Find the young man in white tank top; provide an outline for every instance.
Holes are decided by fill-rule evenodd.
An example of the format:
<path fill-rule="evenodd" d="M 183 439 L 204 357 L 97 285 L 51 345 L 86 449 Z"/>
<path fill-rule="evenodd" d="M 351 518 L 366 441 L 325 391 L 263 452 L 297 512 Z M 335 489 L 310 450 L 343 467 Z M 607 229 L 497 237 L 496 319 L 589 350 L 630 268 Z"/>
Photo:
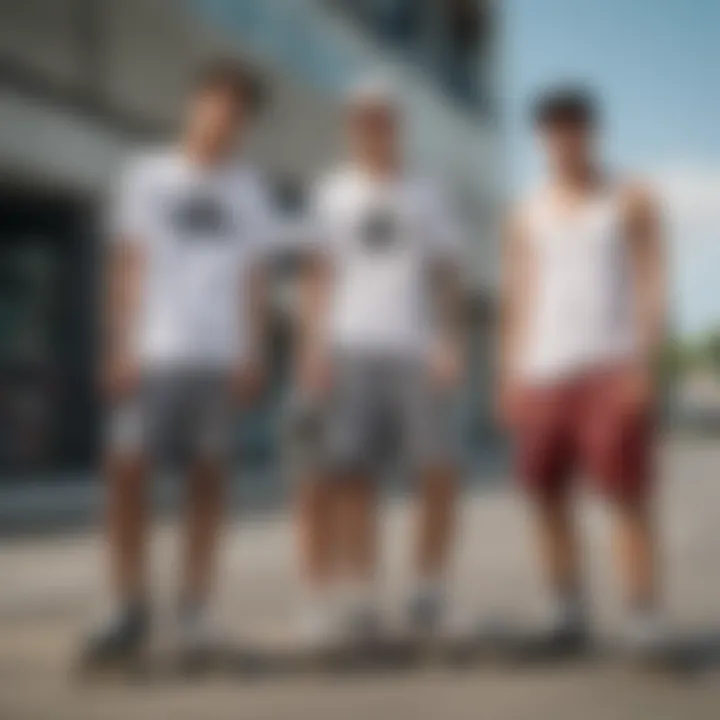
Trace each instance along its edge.
<path fill-rule="evenodd" d="M 594 100 L 581 90 L 562 89 L 544 94 L 535 108 L 535 122 L 548 167 L 549 183 L 515 211 L 506 237 L 503 311 L 502 378 L 499 408 L 503 422 L 513 431 L 517 442 L 518 468 L 537 512 L 540 551 L 556 609 L 554 626 L 542 645 L 552 652 L 580 651 L 587 641 L 586 607 L 581 581 L 580 556 L 568 500 L 573 475 L 585 471 L 610 503 L 616 523 L 617 558 L 628 608 L 628 638 L 633 649 L 657 649 L 658 641 L 656 550 L 650 500 L 653 477 L 652 458 L 652 413 L 655 394 L 652 365 L 663 339 L 665 324 L 665 288 L 662 245 L 657 208 L 642 186 L 611 182 L 603 176 L 593 153 L 597 122 Z"/>

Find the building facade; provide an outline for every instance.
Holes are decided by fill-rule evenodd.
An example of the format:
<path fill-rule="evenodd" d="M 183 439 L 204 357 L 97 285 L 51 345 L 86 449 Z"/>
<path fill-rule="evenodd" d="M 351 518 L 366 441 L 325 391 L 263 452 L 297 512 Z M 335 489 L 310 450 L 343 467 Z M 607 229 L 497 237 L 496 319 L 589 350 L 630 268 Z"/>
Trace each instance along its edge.
<path fill-rule="evenodd" d="M 268 77 L 272 99 L 249 149 L 277 188 L 279 203 L 295 204 L 308 182 L 334 161 L 341 150 L 339 95 L 356 76 L 378 68 L 395 76 L 408 110 L 408 157 L 445 179 L 468 225 L 472 247 L 471 293 L 478 326 L 485 326 L 497 279 L 496 221 L 501 187 L 499 150 L 494 123 L 494 5 L 491 1 L 408 2 L 404 0 L 75 0 L 1 0 L 0 7 L 0 265 L 0 480 L 90 467 L 97 450 L 101 415 L 94 387 L 94 375 L 102 247 L 102 217 L 106 191 L 126 153 L 173 132 L 189 77 L 203 58 L 236 53 L 250 57 Z M 490 376 L 480 352 L 472 382 L 486 385 Z M 486 346 L 479 329 L 478 346 Z"/>

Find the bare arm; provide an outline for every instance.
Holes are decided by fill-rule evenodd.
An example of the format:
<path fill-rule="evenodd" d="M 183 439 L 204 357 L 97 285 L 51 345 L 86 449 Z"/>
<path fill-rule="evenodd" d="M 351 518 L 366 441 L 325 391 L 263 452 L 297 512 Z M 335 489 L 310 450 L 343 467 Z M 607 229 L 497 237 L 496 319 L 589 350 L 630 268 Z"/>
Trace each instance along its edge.
<path fill-rule="evenodd" d="M 268 271 L 264 264 L 259 264 L 251 268 L 248 286 L 242 291 L 247 293 L 247 297 L 240 300 L 246 312 L 245 321 L 248 347 L 254 363 L 260 365 L 264 362 L 268 323 L 269 309 L 269 290 Z"/>
<path fill-rule="evenodd" d="M 454 347 L 461 346 L 465 338 L 463 316 L 463 292 L 461 276 L 461 271 L 456 262 L 447 260 L 437 262 L 433 272 L 432 290 L 433 305 L 438 328 L 442 338 Z"/>
<path fill-rule="evenodd" d="M 462 376 L 466 360 L 467 340 L 465 309 L 464 263 L 467 256 L 466 229 L 458 210 L 437 185 L 428 196 L 428 237 L 430 245 L 429 292 L 435 340 L 430 361 L 430 371 L 434 381 L 441 389 L 450 389 L 457 385 Z"/>
<path fill-rule="evenodd" d="M 114 243 L 110 249 L 107 267 L 103 331 L 103 356 L 106 373 L 104 380 L 107 384 L 106 389 L 112 393 L 121 389 L 129 373 L 135 362 L 133 342 L 140 300 L 141 278 L 144 263 L 142 250 L 129 238 Z"/>
<path fill-rule="evenodd" d="M 245 343 L 231 375 L 231 388 L 236 400 L 242 403 L 252 402 L 257 399 L 263 389 L 266 357 L 266 347 L 269 307 L 269 289 L 267 269 L 263 263 L 259 262 L 248 268 L 241 270 L 248 273 L 247 282 L 240 282 L 241 297 L 237 298 L 240 305 L 242 318 L 240 332 L 244 332 Z"/>
<path fill-rule="evenodd" d="M 437 337 L 432 356 L 430 369 L 434 382 L 442 389 L 453 389 L 460 381 L 464 370 L 466 358 L 466 324 L 464 320 L 462 275 L 458 261 L 445 258 L 436 262 L 431 283 L 431 298 L 434 312 Z"/>
<path fill-rule="evenodd" d="M 667 318 L 666 310 L 667 294 L 664 250 L 659 212 L 654 200 L 644 188 L 631 188 L 626 195 L 626 218 L 627 236 L 629 240 L 637 317 L 637 325 L 639 329 L 643 358 L 649 362 L 655 361 L 664 341 Z"/>
<path fill-rule="evenodd" d="M 302 269 L 299 280 L 295 334 L 295 351 L 294 355 L 296 380 L 300 387 L 312 393 L 317 392 L 322 393 L 326 388 L 330 380 L 330 369 L 327 342 L 327 331 L 330 285 L 330 267 L 326 258 L 315 256 Z"/>
<path fill-rule="evenodd" d="M 502 388 L 506 388 L 515 384 L 515 374 L 519 363 L 529 288 L 530 272 L 530 259 L 522 220 L 519 213 L 508 219 L 504 232 L 502 254 L 502 271 L 500 303 L 499 375 Z"/>
<path fill-rule="evenodd" d="M 298 309 L 298 344 L 301 357 L 305 357 L 324 347 L 329 300 L 330 278 L 330 269 L 326 259 L 319 257 L 313 257 L 302 270 L 299 286 Z"/>

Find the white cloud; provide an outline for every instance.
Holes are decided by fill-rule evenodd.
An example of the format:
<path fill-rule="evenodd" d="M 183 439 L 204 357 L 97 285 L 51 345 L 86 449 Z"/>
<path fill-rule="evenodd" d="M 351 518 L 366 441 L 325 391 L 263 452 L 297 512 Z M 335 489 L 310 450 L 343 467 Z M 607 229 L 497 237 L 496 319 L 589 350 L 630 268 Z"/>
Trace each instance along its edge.
<path fill-rule="evenodd" d="M 701 332 L 720 323 L 720 169 L 704 169 L 679 168 L 662 170 L 651 175 L 652 183 L 665 206 L 669 222 L 671 269 L 673 291 L 673 303 L 679 330 L 683 333 Z"/>
<path fill-rule="evenodd" d="M 660 170 L 651 175 L 653 184 L 666 204 L 673 220 L 678 221 L 702 222 L 717 221 L 720 228 L 720 168 L 694 169 L 686 168 Z"/>

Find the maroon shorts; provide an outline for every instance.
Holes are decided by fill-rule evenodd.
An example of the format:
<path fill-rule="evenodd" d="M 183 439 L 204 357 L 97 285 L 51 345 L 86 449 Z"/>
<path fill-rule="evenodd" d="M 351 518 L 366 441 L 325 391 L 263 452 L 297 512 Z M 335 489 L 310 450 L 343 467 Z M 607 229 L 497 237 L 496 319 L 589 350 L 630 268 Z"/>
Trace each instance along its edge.
<path fill-rule="evenodd" d="M 645 495 L 653 475 L 654 424 L 651 411 L 630 411 L 620 399 L 620 384 L 624 379 L 622 370 L 589 373 L 570 380 L 551 385 L 530 387 L 523 391 L 518 415 L 517 432 L 518 472 L 530 491 L 544 497 L 558 496 L 566 492 L 577 475 L 586 474 L 602 493 L 620 500 L 641 500 Z"/>

